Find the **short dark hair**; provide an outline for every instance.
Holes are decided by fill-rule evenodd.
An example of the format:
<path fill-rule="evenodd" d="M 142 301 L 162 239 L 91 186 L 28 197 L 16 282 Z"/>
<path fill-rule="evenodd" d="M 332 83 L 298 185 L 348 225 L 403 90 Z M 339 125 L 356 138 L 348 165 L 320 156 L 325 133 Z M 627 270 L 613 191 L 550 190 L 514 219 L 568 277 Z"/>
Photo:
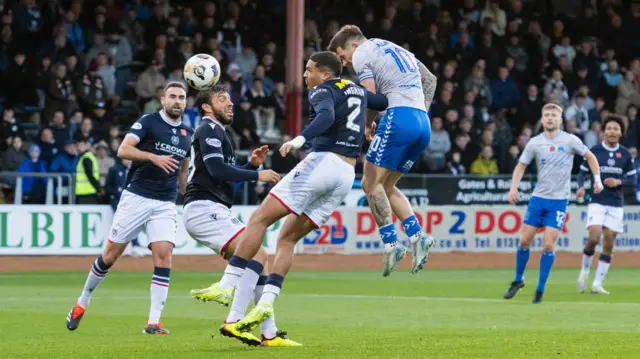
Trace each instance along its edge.
<path fill-rule="evenodd" d="M 356 39 L 361 39 L 365 37 L 359 27 L 355 25 L 345 25 L 337 32 L 331 40 L 327 48 L 329 51 L 336 52 L 337 48 L 339 47 L 344 49 L 346 46 L 349 40 Z"/>
<path fill-rule="evenodd" d="M 309 60 L 313 61 L 319 69 L 325 70 L 331 73 L 335 77 L 341 76 L 342 70 L 342 62 L 338 56 L 334 53 L 329 51 L 323 51 L 321 52 L 317 52 L 312 55 Z"/>
<path fill-rule="evenodd" d="M 624 123 L 620 117 L 614 115 L 610 115 L 602 121 L 602 128 L 603 132 L 609 122 L 615 122 L 619 125 L 621 130 L 621 134 L 624 136 L 626 132 L 626 129 Z"/>
<path fill-rule="evenodd" d="M 186 89 L 185 84 L 179 81 L 169 81 L 165 86 L 163 91 L 163 95 L 169 88 L 180 88 L 184 90 L 186 93 Z"/>
<path fill-rule="evenodd" d="M 200 91 L 196 97 L 194 104 L 195 107 L 197 108 L 200 115 L 203 116 L 205 115 L 204 111 L 202 107 L 203 104 L 207 104 L 211 105 L 211 100 L 214 95 L 223 92 L 227 92 L 226 88 L 221 85 L 215 85 L 207 89 Z"/>

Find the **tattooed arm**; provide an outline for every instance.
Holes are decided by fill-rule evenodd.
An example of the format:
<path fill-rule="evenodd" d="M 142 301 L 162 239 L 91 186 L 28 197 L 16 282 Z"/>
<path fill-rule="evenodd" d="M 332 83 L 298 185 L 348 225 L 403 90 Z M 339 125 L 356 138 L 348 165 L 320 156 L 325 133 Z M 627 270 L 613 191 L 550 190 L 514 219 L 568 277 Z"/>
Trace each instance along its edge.
<path fill-rule="evenodd" d="M 418 65 L 421 76 L 422 85 L 425 99 L 425 104 L 427 111 L 428 111 L 434 97 L 437 84 L 437 80 L 436 76 L 431 73 L 424 64 L 418 61 Z"/>

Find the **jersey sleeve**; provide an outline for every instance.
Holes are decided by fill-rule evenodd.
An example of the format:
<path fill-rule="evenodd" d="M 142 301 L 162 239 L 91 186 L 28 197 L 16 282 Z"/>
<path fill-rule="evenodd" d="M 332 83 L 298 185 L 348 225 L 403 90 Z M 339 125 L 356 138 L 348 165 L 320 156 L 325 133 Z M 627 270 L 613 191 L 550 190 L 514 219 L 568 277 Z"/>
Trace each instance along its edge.
<path fill-rule="evenodd" d="M 214 129 L 207 125 L 200 128 L 201 131 L 194 136 L 194 141 L 198 141 L 200 149 L 202 156 L 202 160 L 206 162 L 209 158 L 217 158 L 224 159 L 222 144 L 224 139 L 222 134 Z"/>
<path fill-rule="evenodd" d="M 637 174 L 637 170 L 636 169 L 634 160 L 630 153 L 628 155 L 629 160 L 626 163 L 624 170 L 625 175 L 628 176 L 633 176 Z"/>
<path fill-rule="evenodd" d="M 360 82 L 365 81 L 363 80 L 374 78 L 373 72 L 371 64 L 371 57 L 368 53 L 368 49 L 363 48 L 354 52 L 352 58 L 352 66 L 358 77 Z M 366 46 L 365 44 L 360 46 Z"/>
<path fill-rule="evenodd" d="M 144 115 L 137 121 L 133 124 L 127 134 L 127 136 L 131 136 L 135 138 L 139 144 L 146 136 L 150 129 L 151 123 L 151 119 L 149 115 Z"/>
<path fill-rule="evenodd" d="M 570 137 L 570 142 L 571 150 L 574 154 L 578 154 L 582 157 L 584 157 L 589 150 L 587 146 L 576 136 L 571 134 Z"/>
<path fill-rule="evenodd" d="M 533 139 L 528 142 L 523 151 L 518 161 L 526 166 L 528 166 L 535 157 L 535 151 L 534 146 L 536 145 L 533 145 L 534 140 Z"/>
<path fill-rule="evenodd" d="M 316 114 L 315 118 L 311 122 L 302 132 L 300 135 L 304 137 L 308 141 L 324 133 L 335 122 L 335 103 L 333 95 L 329 89 L 321 87 L 318 87 L 309 92 L 309 101 Z"/>

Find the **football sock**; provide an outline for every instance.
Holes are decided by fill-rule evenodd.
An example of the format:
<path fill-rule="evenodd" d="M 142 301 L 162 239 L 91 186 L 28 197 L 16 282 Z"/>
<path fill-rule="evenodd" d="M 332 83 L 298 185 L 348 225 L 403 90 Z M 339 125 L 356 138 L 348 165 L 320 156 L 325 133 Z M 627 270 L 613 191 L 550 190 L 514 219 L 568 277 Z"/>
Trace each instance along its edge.
<path fill-rule="evenodd" d="M 601 254 L 599 260 L 599 261 L 593 283 L 594 286 L 598 285 L 602 285 L 603 282 L 609 269 L 611 260 L 612 259 L 611 255 L 609 255 Z"/>
<path fill-rule="evenodd" d="M 536 289 L 537 291 L 544 292 L 546 285 L 547 280 L 554 262 L 555 256 L 555 252 L 548 252 L 544 251 L 541 256 L 540 263 L 539 281 Z"/>
<path fill-rule="evenodd" d="M 109 270 L 110 266 L 106 265 L 103 260 L 101 255 L 96 258 L 93 264 L 86 281 L 85 285 L 79 298 L 77 303 L 84 308 L 88 306 L 92 294 L 95 290 L 102 282 L 105 278 Z"/>
<path fill-rule="evenodd" d="M 281 290 L 284 278 L 277 274 L 272 273 L 268 277 L 263 290 L 263 293 L 259 302 L 273 302 L 279 294 Z"/>
<path fill-rule="evenodd" d="M 386 253 L 390 252 L 394 249 L 397 242 L 397 235 L 395 226 L 392 222 L 391 224 L 386 225 L 379 228 L 379 233 L 384 244 Z"/>
<path fill-rule="evenodd" d="M 586 249 L 584 249 L 583 254 L 581 271 L 584 273 L 589 274 L 592 263 L 592 259 L 594 254 L 594 251 L 589 251 Z"/>
<path fill-rule="evenodd" d="M 266 339 L 270 339 L 274 338 L 277 334 L 277 328 L 275 322 L 275 314 L 274 314 L 260 324 L 261 333 Z M 254 293 L 254 303 L 258 303 L 263 293 L 264 288 L 267 280 L 267 276 L 260 276 L 257 283 Z"/>
<path fill-rule="evenodd" d="M 220 287 L 225 290 L 235 287 L 240 279 L 244 274 L 248 262 L 247 260 L 237 256 L 232 256 L 229 260 L 224 272 L 223 276 L 219 283 Z"/>
<path fill-rule="evenodd" d="M 421 228 L 419 222 L 414 214 L 406 219 L 402 222 L 403 228 L 405 232 L 410 239 L 413 244 L 420 238 L 418 234 L 421 232 Z"/>
<path fill-rule="evenodd" d="M 514 280 L 516 282 L 522 282 L 524 279 L 524 274 L 530 255 L 530 248 L 526 248 L 518 247 L 516 255 L 516 272 Z"/>
<path fill-rule="evenodd" d="M 248 262 L 244 275 L 241 278 L 236 289 L 230 311 L 226 321 L 228 323 L 233 323 L 239 321 L 244 317 L 247 308 L 253 297 L 255 288 L 258 280 L 263 269 L 263 265 L 255 260 L 252 260 Z"/>
<path fill-rule="evenodd" d="M 154 270 L 150 288 L 151 304 L 148 322 L 148 324 L 156 324 L 160 322 L 160 317 L 168 295 L 170 275 L 170 268 L 155 267 Z"/>

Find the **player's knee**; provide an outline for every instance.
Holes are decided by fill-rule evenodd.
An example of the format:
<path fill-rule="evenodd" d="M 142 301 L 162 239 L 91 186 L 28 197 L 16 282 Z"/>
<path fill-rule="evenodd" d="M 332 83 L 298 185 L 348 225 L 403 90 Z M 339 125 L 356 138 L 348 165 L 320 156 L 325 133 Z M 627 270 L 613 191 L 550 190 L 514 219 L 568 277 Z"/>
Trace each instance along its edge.
<path fill-rule="evenodd" d="M 107 265 L 112 266 L 123 253 L 127 245 L 126 243 L 121 243 L 109 242 L 105 248 L 102 256 L 103 262 Z"/>

